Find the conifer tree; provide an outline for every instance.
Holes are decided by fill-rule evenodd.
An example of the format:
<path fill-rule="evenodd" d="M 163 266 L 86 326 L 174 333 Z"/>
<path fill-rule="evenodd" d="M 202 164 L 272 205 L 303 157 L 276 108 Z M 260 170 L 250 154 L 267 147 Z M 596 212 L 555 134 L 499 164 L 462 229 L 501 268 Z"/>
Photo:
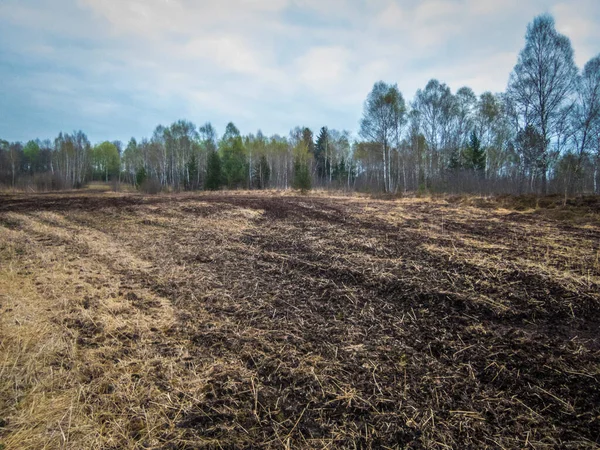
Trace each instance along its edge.
<path fill-rule="evenodd" d="M 218 190 L 221 185 L 222 175 L 221 160 L 218 153 L 212 149 L 208 156 L 205 186 L 204 186 L 206 190 Z"/>

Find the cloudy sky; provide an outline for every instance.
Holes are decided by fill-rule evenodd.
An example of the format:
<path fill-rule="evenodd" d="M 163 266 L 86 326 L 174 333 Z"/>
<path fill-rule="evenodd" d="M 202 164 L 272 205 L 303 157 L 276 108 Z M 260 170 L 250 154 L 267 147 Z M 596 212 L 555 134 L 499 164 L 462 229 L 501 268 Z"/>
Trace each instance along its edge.
<path fill-rule="evenodd" d="M 570 36 L 579 67 L 600 51 L 600 0 L 587 0 L 217 0 L 0 0 L 0 139 L 54 138 L 60 131 L 84 130 L 93 142 L 149 136 L 157 124 L 168 124 L 183 117 L 199 125 L 210 120 L 221 134 L 227 122 L 233 121 L 243 133 L 256 132 L 287 134 L 295 125 L 306 125 L 314 129 L 324 126 L 356 132 L 364 99 L 377 79 L 397 84 L 407 100 L 433 76 L 455 89 L 467 84 L 478 94 L 486 90 L 503 91 L 519 50 L 523 47 L 526 25 L 537 14 L 548 12 L 554 15 L 558 30 Z"/>

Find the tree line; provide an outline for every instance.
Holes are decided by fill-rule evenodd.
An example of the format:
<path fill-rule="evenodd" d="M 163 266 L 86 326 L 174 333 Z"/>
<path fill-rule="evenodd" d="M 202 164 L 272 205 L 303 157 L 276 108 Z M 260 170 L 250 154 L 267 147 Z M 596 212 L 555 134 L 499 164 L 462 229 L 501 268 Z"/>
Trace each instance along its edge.
<path fill-rule="evenodd" d="M 324 126 L 315 133 L 307 127 L 295 127 L 287 136 L 255 134 L 242 135 L 233 123 L 229 123 L 221 137 L 209 122 L 199 127 L 184 119 L 167 126 L 158 125 L 150 138 L 131 139 L 127 144 L 108 141 L 92 146 L 84 132 L 62 133 L 54 140 L 33 140 L 26 143 L 0 141 L 0 184 L 21 188 L 54 189 L 80 187 L 93 180 L 128 183 L 147 191 L 172 190 L 295 188 L 305 190 L 315 187 L 395 193 L 413 191 L 496 193 L 600 193 L 600 55 L 593 58 L 580 71 L 576 66 L 570 39 L 556 31 L 554 19 L 549 15 L 540 15 L 527 26 L 525 45 L 509 78 L 506 92 L 499 93 L 485 92 L 477 97 L 470 87 L 462 87 L 454 93 L 445 83 L 432 79 L 407 103 L 396 84 L 375 83 L 364 104 L 357 137 Z"/>

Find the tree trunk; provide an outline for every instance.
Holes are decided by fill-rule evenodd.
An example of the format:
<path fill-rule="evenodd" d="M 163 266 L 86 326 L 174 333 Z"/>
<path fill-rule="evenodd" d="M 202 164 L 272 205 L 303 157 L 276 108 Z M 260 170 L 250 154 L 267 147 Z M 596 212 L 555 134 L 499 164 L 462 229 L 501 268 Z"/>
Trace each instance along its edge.
<path fill-rule="evenodd" d="M 388 192 L 387 173 L 387 168 L 386 151 L 386 147 L 387 147 L 386 143 L 384 143 L 383 148 L 383 176 L 384 192 Z"/>

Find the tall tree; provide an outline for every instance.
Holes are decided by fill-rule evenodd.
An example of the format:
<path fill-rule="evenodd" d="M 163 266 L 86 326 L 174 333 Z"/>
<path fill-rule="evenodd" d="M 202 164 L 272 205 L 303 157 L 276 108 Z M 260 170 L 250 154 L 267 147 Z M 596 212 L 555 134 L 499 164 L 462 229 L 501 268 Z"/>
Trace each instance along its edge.
<path fill-rule="evenodd" d="M 199 127 L 199 132 L 201 141 L 211 150 L 217 150 L 217 133 L 215 129 L 210 122 L 206 122 L 203 126 Z"/>
<path fill-rule="evenodd" d="M 383 177 L 384 191 L 391 192 L 391 150 L 394 145 L 399 143 L 401 128 L 405 122 L 406 108 L 404 99 L 396 84 L 389 85 L 382 81 L 375 83 L 365 102 L 363 109 L 363 116 L 360 123 L 360 136 L 376 144 L 380 147 L 383 166 Z"/>
<path fill-rule="evenodd" d="M 23 155 L 25 159 L 26 165 L 26 170 L 32 175 L 37 168 L 39 163 L 40 155 L 41 150 L 39 145 L 36 141 L 30 140 L 23 148 Z"/>
<path fill-rule="evenodd" d="M 427 147 L 430 153 L 427 159 L 429 176 L 433 176 L 449 164 L 453 149 L 452 142 L 452 126 L 458 111 L 456 100 L 450 89 L 445 83 L 441 83 L 436 79 L 432 79 L 427 84 L 425 88 L 417 91 L 413 105 L 414 109 L 418 111 L 422 131 L 427 143 Z"/>
<path fill-rule="evenodd" d="M 86 135 L 81 131 L 75 131 L 72 135 L 60 133 L 55 140 L 55 155 L 56 165 L 64 183 L 68 186 L 73 187 L 81 187 L 84 183 L 90 167 L 90 161 L 91 145 Z"/>
<path fill-rule="evenodd" d="M 256 135 L 250 134 L 244 138 L 244 145 L 247 157 L 248 179 L 250 189 L 257 187 L 261 189 L 265 187 L 261 180 L 255 177 L 255 169 L 260 169 L 260 162 L 265 155 L 267 141 L 261 130 L 258 130 Z M 255 186 L 257 180 L 259 181 L 259 185 Z"/>
<path fill-rule="evenodd" d="M 307 147 L 309 153 L 314 154 L 314 144 L 313 133 L 311 129 L 305 126 L 302 130 L 302 140 Z"/>
<path fill-rule="evenodd" d="M 573 137 L 576 153 L 573 163 L 576 177 L 580 177 L 585 156 L 589 153 L 594 153 L 595 147 L 594 135 L 600 131 L 600 54 L 586 63 L 579 81 L 577 91 L 577 101 L 574 108 L 572 117 Z"/>
<path fill-rule="evenodd" d="M 314 150 L 315 168 L 317 179 L 322 183 L 327 177 L 331 164 L 329 158 L 329 135 L 327 127 L 323 126 L 320 130 L 316 141 Z"/>
<path fill-rule="evenodd" d="M 267 160 L 266 155 L 262 154 L 258 160 L 254 163 L 253 172 L 253 183 L 255 188 L 260 189 L 264 189 L 268 187 L 270 179 L 271 173 L 270 167 Z"/>
<path fill-rule="evenodd" d="M 553 17 L 547 14 L 536 17 L 527 27 L 525 47 L 521 51 L 516 65 L 509 79 L 509 93 L 517 106 L 522 126 L 534 125 L 541 135 L 542 141 L 541 155 L 539 159 L 542 182 L 541 189 L 543 193 L 547 193 L 547 177 L 551 154 L 549 148 L 552 139 L 556 134 L 559 124 L 565 120 L 566 106 L 572 99 L 577 80 L 577 69 L 574 62 L 573 52 L 569 38 L 556 31 Z"/>
<path fill-rule="evenodd" d="M 222 181 L 222 176 L 221 159 L 218 153 L 214 150 L 210 150 L 208 155 L 206 175 L 204 188 L 207 190 L 217 190 L 220 188 Z"/>
<path fill-rule="evenodd" d="M 533 190 L 534 181 L 537 175 L 540 170 L 545 170 L 544 152 L 546 152 L 546 144 L 541 132 L 532 125 L 527 125 L 524 129 L 520 130 L 517 135 L 515 141 L 518 153 L 521 159 L 521 164 L 524 175 L 528 177 L 530 190 Z"/>
<path fill-rule="evenodd" d="M 185 189 L 190 190 L 194 190 L 198 188 L 198 162 L 197 157 L 195 152 L 192 152 L 186 165 L 186 171 L 188 176 L 185 183 Z"/>
<path fill-rule="evenodd" d="M 127 180 L 132 184 L 135 184 L 134 178 L 136 171 L 140 168 L 145 166 L 136 139 L 132 137 L 129 142 L 123 153 L 122 158 L 123 171 Z"/>
<path fill-rule="evenodd" d="M 13 190 L 15 187 L 16 179 L 17 177 L 19 164 L 21 159 L 22 151 L 22 145 L 18 142 L 8 144 L 8 154 L 11 170 L 11 183 Z"/>
<path fill-rule="evenodd" d="M 472 170 L 479 174 L 484 174 L 485 170 L 486 161 L 486 157 L 485 150 L 482 148 L 480 139 L 477 136 L 476 132 L 472 130 L 470 137 L 464 156 L 464 164 L 466 169 Z"/>
<path fill-rule="evenodd" d="M 244 184 L 246 177 L 246 169 L 245 171 L 246 160 L 243 143 L 239 130 L 231 122 L 227 125 L 225 133 L 220 142 L 220 151 L 222 163 L 222 170 L 226 183 L 229 188 L 237 188 Z"/>
<path fill-rule="evenodd" d="M 472 137 L 471 133 L 474 126 L 474 114 L 477 103 L 477 98 L 472 89 L 468 87 L 462 87 L 455 93 L 455 112 L 456 120 L 452 145 L 459 153 L 459 158 L 462 158 L 461 151 L 469 139 L 470 141 Z"/>
<path fill-rule="evenodd" d="M 118 149 L 114 144 L 108 141 L 106 141 L 92 148 L 91 158 L 94 171 L 96 174 L 101 175 L 104 181 L 108 181 L 110 176 L 117 175 L 120 169 L 120 159 Z"/>
<path fill-rule="evenodd" d="M 308 146 L 304 140 L 302 140 L 294 147 L 294 168 L 292 188 L 305 192 L 311 189 L 311 179 L 309 166 L 311 155 Z"/>

